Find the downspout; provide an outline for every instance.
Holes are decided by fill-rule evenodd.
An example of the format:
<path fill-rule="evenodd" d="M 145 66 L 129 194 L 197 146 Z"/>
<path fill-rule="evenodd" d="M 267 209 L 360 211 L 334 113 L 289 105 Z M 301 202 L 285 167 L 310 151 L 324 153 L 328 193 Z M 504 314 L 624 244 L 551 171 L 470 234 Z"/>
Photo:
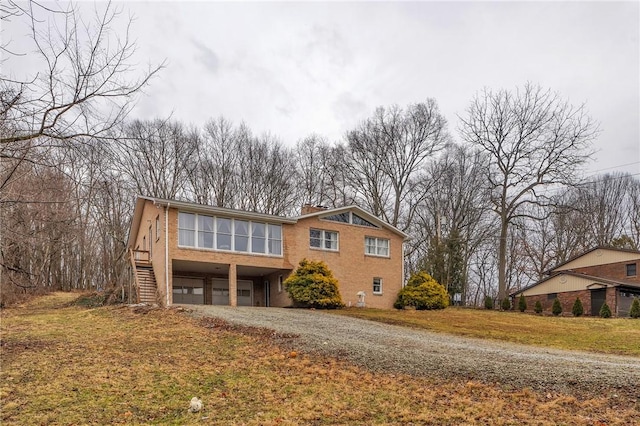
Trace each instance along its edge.
<path fill-rule="evenodd" d="M 405 267 L 406 263 L 405 254 L 405 244 L 404 239 L 401 244 L 402 252 L 402 275 L 401 288 L 404 288 L 405 286 Z"/>
<path fill-rule="evenodd" d="M 168 266 L 169 256 L 169 250 L 168 243 L 169 239 L 168 230 L 168 218 L 170 203 L 165 206 L 165 262 L 165 274 L 166 296 L 166 306 L 169 307 L 169 270 Z"/>

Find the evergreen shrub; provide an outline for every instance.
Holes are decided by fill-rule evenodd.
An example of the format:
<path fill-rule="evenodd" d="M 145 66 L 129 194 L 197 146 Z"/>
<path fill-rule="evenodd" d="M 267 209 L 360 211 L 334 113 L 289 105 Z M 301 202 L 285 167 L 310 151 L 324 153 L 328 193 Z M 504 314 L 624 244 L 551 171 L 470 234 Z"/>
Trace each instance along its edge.
<path fill-rule="evenodd" d="M 611 309 L 610 308 L 606 302 L 602 305 L 602 306 L 599 313 L 599 316 L 603 318 L 610 318 L 612 315 Z"/>
<path fill-rule="evenodd" d="M 557 316 L 561 314 L 562 312 L 562 306 L 557 296 L 553 303 L 552 308 L 552 314 L 555 316 Z"/>
<path fill-rule="evenodd" d="M 491 310 L 494 309 L 494 301 L 492 297 L 488 296 L 486 296 L 484 300 L 484 303 L 485 309 Z"/>
<path fill-rule="evenodd" d="M 576 317 L 582 316 L 584 312 L 583 305 L 580 299 L 578 298 L 577 297 L 573 305 L 572 310 L 573 315 Z"/>
<path fill-rule="evenodd" d="M 640 298 L 636 297 L 635 296 L 631 306 L 630 313 L 630 317 L 633 318 L 640 318 Z"/>
<path fill-rule="evenodd" d="M 511 309 L 511 302 L 509 297 L 506 297 L 502 300 L 501 305 L 502 310 L 507 311 Z"/>
<path fill-rule="evenodd" d="M 401 289 L 393 306 L 397 309 L 402 309 L 406 307 L 413 307 L 417 310 L 424 310 L 445 309 L 449 304 L 449 296 L 445 288 L 435 280 L 427 272 L 417 272 L 411 276 L 405 287 Z"/>
<path fill-rule="evenodd" d="M 542 313 L 543 310 L 541 302 L 539 301 L 540 300 L 536 301 L 534 308 L 535 313 L 539 314 Z"/>
<path fill-rule="evenodd" d="M 525 296 L 522 293 L 519 299 L 518 306 L 520 312 L 525 312 L 527 308 L 527 305 Z"/>
<path fill-rule="evenodd" d="M 332 273 L 325 263 L 321 261 L 311 261 L 303 259 L 294 273 L 287 278 L 284 282 L 284 287 L 293 301 L 294 306 L 323 309 L 331 309 L 340 308 L 344 306 L 338 287 L 338 281 L 334 278 Z"/>

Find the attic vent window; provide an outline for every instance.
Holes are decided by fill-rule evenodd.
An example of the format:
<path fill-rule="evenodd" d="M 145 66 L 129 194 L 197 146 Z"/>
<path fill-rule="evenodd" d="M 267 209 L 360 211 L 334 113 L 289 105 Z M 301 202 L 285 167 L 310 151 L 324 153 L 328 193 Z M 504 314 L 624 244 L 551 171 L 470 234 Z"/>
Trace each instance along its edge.
<path fill-rule="evenodd" d="M 347 213 L 342 213 L 329 216 L 325 217 L 324 219 L 332 221 L 340 222 L 345 223 L 350 223 L 350 216 L 349 212 L 345 212 Z"/>
<path fill-rule="evenodd" d="M 343 213 L 335 214 L 323 217 L 322 219 L 332 221 L 343 223 L 348 223 L 361 226 L 365 226 L 369 227 L 378 228 L 378 226 L 369 221 L 354 213 L 348 212 Z"/>
<path fill-rule="evenodd" d="M 627 277 L 636 276 L 637 274 L 637 264 L 635 263 L 631 264 L 627 264 L 626 267 L 626 275 Z"/>

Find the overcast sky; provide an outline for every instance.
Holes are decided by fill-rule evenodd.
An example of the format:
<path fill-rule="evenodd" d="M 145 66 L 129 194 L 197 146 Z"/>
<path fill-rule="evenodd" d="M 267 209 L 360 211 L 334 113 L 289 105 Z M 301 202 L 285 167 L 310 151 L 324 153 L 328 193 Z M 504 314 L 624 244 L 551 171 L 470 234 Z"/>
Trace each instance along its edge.
<path fill-rule="evenodd" d="M 626 171 L 640 174 L 640 2 L 451 2 L 266 3 L 156 2 L 121 3 L 136 19 L 131 29 L 138 43 L 137 57 L 141 66 L 167 59 L 167 66 L 153 82 L 133 113 L 138 118 L 151 118 L 170 115 L 186 123 L 202 125 L 207 119 L 221 115 L 236 123 L 244 122 L 256 133 L 270 132 L 288 146 L 314 132 L 333 142 L 341 139 L 344 133 L 372 114 L 376 106 L 404 105 L 434 97 L 448 121 L 451 133 L 457 141 L 458 114 L 463 115 L 474 94 L 485 87 L 512 89 L 529 81 L 554 90 L 575 104 L 586 103 L 588 111 L 600 123 L 602 132 L 595 144 L 597 160 L 588 167 L 590 172 Z"/>

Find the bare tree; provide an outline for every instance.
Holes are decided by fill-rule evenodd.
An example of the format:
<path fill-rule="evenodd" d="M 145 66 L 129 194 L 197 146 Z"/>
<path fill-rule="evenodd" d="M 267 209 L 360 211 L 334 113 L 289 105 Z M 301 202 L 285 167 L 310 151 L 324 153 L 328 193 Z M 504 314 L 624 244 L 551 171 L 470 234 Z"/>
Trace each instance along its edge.
<path fill-rule="evenodd" d="M 418 177 L 427 160 L 448 143 L 448 135 L 446 131 L 446 121 L 439 111 L 436 101 L 428 98 L 427 101 L 409 106 L 404 110 L 397 106 L 386 109 L 380 106 L 371 118 L 366 120 L 355 130 L 348 132 L 347 137 L 350 152 L 354 186 L 370 210 L 391 224 L 406 229 L 412 220 L 419 201 L 423 198 L 426 188 L 425 181 Z"/>
<path fill-rule="evenodd" d="M 197 147 L 197 162 L 189 170 L 189 181 L 191 185 L 191 191 L 196 202 L 204 204 L 211 204 L 221 207 L 233 207 L 236 203 L 238 180 L 238 168 L 240 153 L 238 149 L 238 140 L 241 130 L 233 127 L 232 123 L 223 117 L 207 121 L 205 125 L 202 139 Z"/>
<path fill-rule="evenodd" d="M 12 18 L 25 20 L 36 58 L 44 65 L 44 69 L 35 75 L 14 77 L 8 72 L 16 72 L 13 63 L 21 60 L 20 55 L 11 55 L 4 61 L 0 78 L 0 116 L 3 130 L 0 141 L 3 145 L 45 137 L 48 144 L 61 143 L 79 137 L 107 137 L 123 120 L 130 110 L 137 94 L 163 66 L 148 67 L 147 71 L 135 77 L 133 56 L 135 51 L 135 44 L 129 37 L 130 18 L 124 31 L 115 28 L 122 11 L 108 3 L 103 10 L 96 9 L 92 21 L 85 20 L 73 3 L 62 13 L 54 13 L 34 2 L 29 2 L 26 8 L 19 9 L 25 13 L 3 14 L 3 21 Z"/>
<path fill-rule="evenodd" d="M 590 157 L 590 142 L 598 134 L 597 126 L 587 114 L 584 106 L 574 107 L 555 93 L 527 83 L 523 88 L 516 89 L 515 93 L 506 90 L 492 91 L 486 89 L 474 97 L 465 117 L 461 117 L 460 133 L 463 140 L 486 152 L 491 161 L 486 177 L 491 189 L 491 201 L 500 221 L 500 233 L 498 249 L 498 298 L 505 298 L 507 291 L 506 271 L 509 227 L 520 217 L 530 215 L 524 207 L 534 204 L 541 205 L 547 204 L 549 199 L 536 191 L 557 184 L 569 184 L 575 182 L 580 168 Z"/>
<path fill-rule="evenodd" d="M 195 154 L 199 136 L 196 130 L 187 131 L 181 123 L 167 120 L 156 119 L 151 121 L 144 121 L 136 120 L 125 126 L 123 135 L 114 146 L 113 157 L 113 166 L 135 183 L 136 189 L 139 194 L 168 199 L 184 198 L 187 190 L 187 174 L 191 167 Z"/>

